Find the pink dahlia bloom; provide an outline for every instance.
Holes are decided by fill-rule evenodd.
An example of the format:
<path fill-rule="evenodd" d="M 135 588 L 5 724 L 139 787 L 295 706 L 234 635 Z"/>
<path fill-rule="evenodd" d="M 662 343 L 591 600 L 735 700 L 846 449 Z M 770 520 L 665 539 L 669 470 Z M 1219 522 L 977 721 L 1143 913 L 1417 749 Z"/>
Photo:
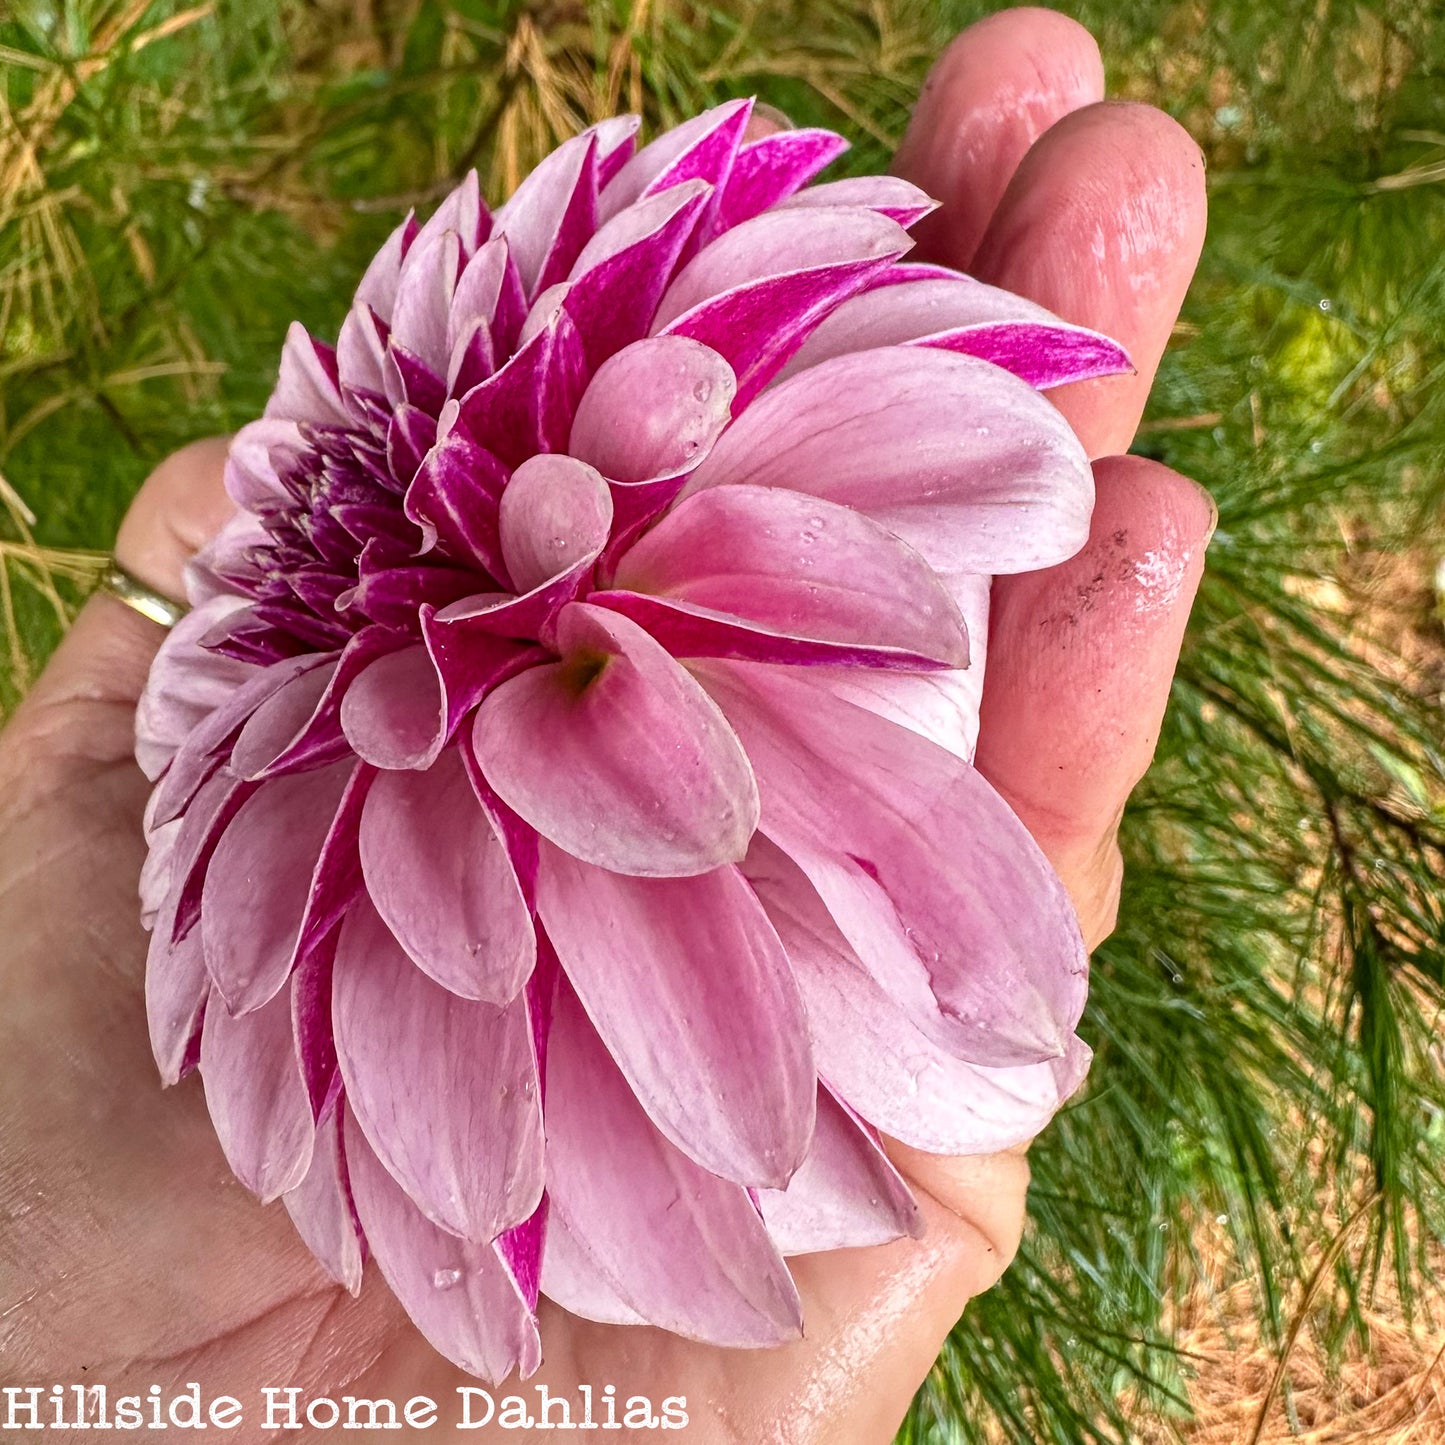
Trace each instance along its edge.
<path fill-rule="evenodd" d="M 735 101 L 634 149 L 635 119 L 611 120 L 561 146 L 490 216 L 471 176 L 425 225 L 403 223 L 365 274 L 334 349 L 293 328 L 267 412 L 232 442 L 226 482 L 240 511 L 191 570 L 191 611 L 162 646 L 138 718 L 138 757 L 154 786 L 142 904 L 153 933 L 146 983 L 152 1045 L 166 1082 L 199 1067 L 217 1135 L 235 1174 L 264 1200 L 280 1198 L 323 1267 L 354 1291 L 368 1251 L 424 1335 L 458 1366 L 492 1381 L 539 1363 L 538 1291 L 587 1318 L 650 1323 L 720 1345 L 759 1346 L 795 1336 L 802 1320 L 785 1255 L 883 1241 L 918 1229 L 916 1204 L 879 1147 L 878 1130 L 931 1152 L 986 1152 L 1033 1135 L 1082 1077 L 1089 1054 L 1073 1033 L 1086 993 L 1086 958 L 1065 891 L 1022 826 L 973 767 L 990 576 L 1055 564 L 1085 541 L 1093 484 L 1082 448 L 1038 388 L 1127 367 L 1117 345 L 962 275 L 902 261 L 928 198 L 884 176 L 808 186 L 844 143 L 817 129 L 744 140 L 750 103 Z"/>

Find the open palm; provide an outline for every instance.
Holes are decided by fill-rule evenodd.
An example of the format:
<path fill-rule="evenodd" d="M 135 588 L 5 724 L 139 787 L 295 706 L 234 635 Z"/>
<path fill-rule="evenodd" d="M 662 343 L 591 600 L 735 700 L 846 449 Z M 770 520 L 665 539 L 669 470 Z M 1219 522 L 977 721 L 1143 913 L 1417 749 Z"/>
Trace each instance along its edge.
<path fill-rule="evenodd" d="M 147 1045 L 137 893 L 146 784 L 132 761 L 134 710 L 160 631 L 110 598 L 91 601 L 0 743 L 0 1220 L 0 1385 L 106 1384 L 114 1395 L 200 1382 L 203 1395 L 241 1398 L 247 1417 L 232 1439 L 264 1441 L 261 1388 L 450 1402 L 468 1379 L 434 1354 L 372 1274 L 356 1300 L 324 1278 L 279 1208 L 261 1209 L 228 1172 L 194 1079 L 163 1095 Z M 1191 141 L 1157 110 L 1105 104 L 1099 52 L 1079 26 L 1049 11 L 1008 11 L 964 33 L 932 72 L 896 167 L 945 204 L 919 231 L 925 252 L 1122 340 L 1139 371 L 1054 393 L 1097 464 L 1098 498 L 1091 543 L 1063 567 L 997 582 L 978 764 L 1032 830 L 1069 886 L 1091 944 L 1110 929 L 1118 890 L 1117 816 L 1151 754 L 1213 516 L 1207 496 L 1163 467 L 1115 455 L 1127 449 L 1203 239 L 1202 161 Z M 918 1195 L 928 1227 L 922 1239 L 792 1261 L 805 1312 L 806 1338 L 774 1351 L 729 1351 L 695 1345 L 657 1330 L 588 1324 L 542 1302 L 543 1382 L 570 1397 L 583 1382 L 627 1396 L 686 1396 L 689 1440 L 885 1442 L 968 1298 L 994 1283 L 1018 1244 L 1028 1174 L 1022 1154 L 945 1160 L 894 1147 L 891 1152 Z M 223 443 L 202 443 L 169 460 L 143 488 L 117 544 L 124 564 L 161 591 L 180 595 L 180 567 L 229 512 L 220 484 Z"/>

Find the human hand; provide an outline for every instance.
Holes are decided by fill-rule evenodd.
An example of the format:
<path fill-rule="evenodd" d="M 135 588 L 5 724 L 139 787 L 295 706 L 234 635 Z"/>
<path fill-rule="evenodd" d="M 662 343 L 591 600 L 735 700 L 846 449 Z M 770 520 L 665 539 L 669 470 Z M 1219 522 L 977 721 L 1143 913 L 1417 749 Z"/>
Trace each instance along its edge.
<path fill-rule="evenodd" d="M 0 926 L 8 1006 L 0 1032 L 0 1310 L 0 1384 L 107 1383 L 114 1394 L 200 1382 L 205 1395 L 233 1394 L 249 1404 L 242 1440 L 268 1439 L 253 1404 L 265 1384 L 294 1385 L 311 1394 L 448 1398 L 467 1379 L 430 1350 L 376 1278 L 354 1300 L 322 1277 L 279 1209 L 262 1210 L 229 1174 L 194 1080 L 163 1096 L 146 1043 L 142 986 L 144 947 L 135 898 L 146 785 L 132 762 L 134 707 L 160 633 L 107 596 L 92 601 L 0 741 Z M 897 167 L 945 204 L 920 237 L 932 258 L 963 267 L 1121 340 L 1139 374 L 1082 383 L 1054 395 L 1094 456 L 1127 448 L 1203 238 L 1202 164 L 1193 143 L 1158 111 L 1102 105 L 1102 70 L 1094 44 L 1074 23 L 1044 11 L 1013 11 L 966 31 L 933 71 Z M 1058 569 L 997 581 L 978 763 L 1038 838 L 1068 886 L 1092 945 L 1111 928 L 1118 895 L 1117 817 L 1153 748 L 1213 512 L 1196 486 L 1149 462 L 1116 458 L 1099 463 L 1093 536 L 1083 553 Z M 967 1300 L 993 1283 L 1018 1245 L 1027 1175 L 1023 1154 L 949 1160 L 895 1148 L 929 1226 L 922 1239 L 792 1261 L 808 1322 L 804 1341 L 767 1352 L 716 1351 L 654 1330 L 590 1325 L 543 1304 L 546 1363 L 535 1381 L 571 1398 L 580 1382 L 615 1384 L 618 1397 L 686 1395 L 694 1441 L 886 1441 Z M 121 561 L 158 590 L 179 596 L 182 564 L 229 512 L 220 485 L 222 446 L 206 442 L 171 459 L 144 487 L 117 541 Z"/>

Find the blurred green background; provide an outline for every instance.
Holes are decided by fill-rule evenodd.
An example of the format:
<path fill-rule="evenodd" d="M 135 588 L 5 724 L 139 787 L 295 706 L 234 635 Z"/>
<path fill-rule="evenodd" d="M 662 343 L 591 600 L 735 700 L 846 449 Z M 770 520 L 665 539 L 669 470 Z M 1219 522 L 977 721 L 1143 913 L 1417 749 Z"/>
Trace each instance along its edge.
<path fill-rule="evenodd" d="M 1445 1440 L 1434 1388 L 1445 1122 L 1438 1012 L 1445 982 L 1442 562 L 1445 552 L 1445 13 L 1432 3 L 1364 4 L 1330 0 L 1117 0 L 1059 5 L 1098 34 L 1115 94 L 1159 103 L 1192 130 L 1208 157 L 1212 215 L 1205 256 L 1136 447 L 1209 484 L 1221 513 L 1158 760 L 1125 822 L 1130 872 L 1119 933 L 1099 953 L 1085 1034 L 1099 1054 L 1089 1087 L 1036 1147 L 1031 1233 L 1005 1284 L 970 1309 L 904 1427 L 908 1441 Z M 631 108 L 668 122 L 729 94 L 755 93 L 804 122 L 834 125 L 856 141 L 846 169 L 884 165 L 926 68 L 954 31 L 1000 5 L 924 0 L 552 0 L 216 0 L 196 6 L 147 0 L 0 1 L 0 713 L 18 698 L 92 580 L 128 499 L 153 462 L 187 439 L 232 428 L 260 410 L 291 318 L 332 336 L 364 260 L 407 207 L 427 208 L 471 164 L 495 200 L 554 142 L 600 114 Z"/>

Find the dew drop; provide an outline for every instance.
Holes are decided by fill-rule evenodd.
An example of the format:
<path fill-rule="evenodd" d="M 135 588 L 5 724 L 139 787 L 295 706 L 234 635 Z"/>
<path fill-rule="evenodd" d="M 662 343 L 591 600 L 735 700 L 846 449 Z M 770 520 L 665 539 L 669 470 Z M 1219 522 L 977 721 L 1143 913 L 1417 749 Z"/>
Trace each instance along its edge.
<path fill-rule="evenodd" d="M 443 1268 L 435 1270 L 432 1280 L 434 1288 L 442 1291 L 452 1289 L 460 1282 L 462 1275 L 461 1270 L 454 1268 Z"/>
<path fill-rule="evenodd" d="M 712 389 L 712 382 L 705 380 L 697 382 L 693 390 L 693 394 L 696 400 L 701 403 L 707 402 L 711 395 Z"/>

